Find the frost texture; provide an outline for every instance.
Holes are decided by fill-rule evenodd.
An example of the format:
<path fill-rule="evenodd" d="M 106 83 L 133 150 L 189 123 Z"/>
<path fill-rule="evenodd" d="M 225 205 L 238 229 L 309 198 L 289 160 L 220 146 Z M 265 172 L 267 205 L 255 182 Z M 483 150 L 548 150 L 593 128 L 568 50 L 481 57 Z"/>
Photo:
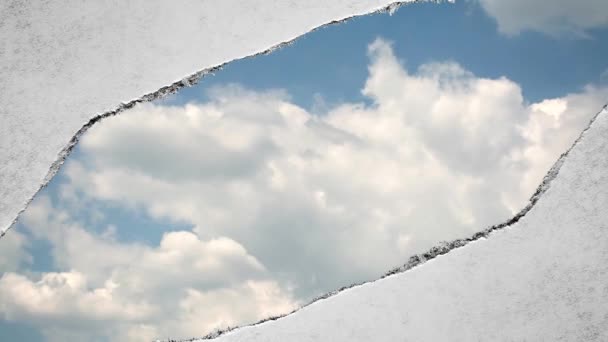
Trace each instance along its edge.
<path fill-rule="evenodd" d="M 143 98 L 149 99 L 197 80 L 203 70 L 221 65 L 228 61 L 257 53 L 291 40 L 323 24 L 382 9 L 393 2 L 388 0 L 287 1 L 273 0 L 238 1 L 186 0 L 177 3 L 157 0 L 104 3 L 75 1 L 61 2 L 15 1 L 0 1 L 0 232 L 4 232 L 39 188 L 51 178 L 65 155 L 71 139 L 93 117 L 122 108 L 120 104 Z"/>
<path fill-rule="evenodd" d="M 557 162 L 530 201 L 534 204 L 513 224 L 491 232 L 491 239 L 485 239 L 483 234 L 461 248 L 457 243 L 449 253 L 429 260 L 421 267 L 410 268 L 426 260 L 406 266 L 407 272 L 397 273 L 374 282 L 357 286 L 311 304 L 288 316 L 225 333 L 206 336 L 219 342 L 256 341 L 455 341 L 523 341 L 603 341 L 608 339 L 608 285 L 608 234 L 606 230 L 608 199 L 608 111 L 605 106 L 590 127 L 584 132 L 572 149 Z M 439 255 L 448 250 L 439 248 Z"/>

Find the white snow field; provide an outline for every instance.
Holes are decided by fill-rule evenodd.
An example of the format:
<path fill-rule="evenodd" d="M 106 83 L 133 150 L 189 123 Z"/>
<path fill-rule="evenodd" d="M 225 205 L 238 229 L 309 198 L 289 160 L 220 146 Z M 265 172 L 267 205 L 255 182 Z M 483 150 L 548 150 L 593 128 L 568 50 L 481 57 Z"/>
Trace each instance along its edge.
<path fill-rule="evenodd" d="M 407 271 L 343 291 L 333 296 L 316 302 L 280 319 L 234 330 L 214 339 L 219 342 L 234 342 L 377 341 L 608 341 L 608 184 L 608 110 L 604 109 L 565 158 L 560 159 L 543 184 L 538 202 L 515 224 L 492 232 L 489 236 L 469 243 Z"/>
<path fill-rule="evenodd" d="M 72 137 L 93 117 L 121 108 L 121 103 L 127 103 L 157 91 L 196 73 L 232 60 L 262 52 L 283 42 L 289 41 L 313 29 L 329 22 L 382 9 L 394 2 L 389 0 L 312 0 L 308 1 L 282 0 L 199 0 L 171 1 L 147 0 L 86 2 L 73 0 L 57 2 L 21 1 L 0 1 L 0 236 L 4 233 L 40 187 L 54 174 Z"/>

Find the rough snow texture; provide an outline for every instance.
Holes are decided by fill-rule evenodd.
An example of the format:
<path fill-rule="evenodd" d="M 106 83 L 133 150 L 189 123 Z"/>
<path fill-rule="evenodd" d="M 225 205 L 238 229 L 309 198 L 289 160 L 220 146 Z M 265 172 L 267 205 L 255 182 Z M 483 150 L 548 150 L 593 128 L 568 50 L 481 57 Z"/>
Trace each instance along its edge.
<path fill-rule="evenodd" d="M 422 266 L 344 291 L 313 303 L 288 316 L 228 332 L 216 338 L 218 342 L 295 341 L 604 341 L 608 339 L 608 204 L 608 112 L 605 107 L 567 155 L 560 159 L 539 190 L 542 196 L 515 224 L 492 231 L 489 239 L 482 238 L 428 261 Z"/>
<path fill-rule="evenodd" d="M 314 0 L 308 1 L 284 0 L 198 0 L 172 1 L 150 0 L 118 1 L 26 1 L 8 0 L 0 2 L 0 236 L 5 231 L 39 188 L 50 179 L 75 140 L 71 140 L 87 122 L 95 116 L 125 108 L 120 104 L 143 98 L 148 99 L 196 80 L 202 71 L 235 59 L 262 52 L 329 22 L 382 9 L 394 2 L 389 0 Z"/>

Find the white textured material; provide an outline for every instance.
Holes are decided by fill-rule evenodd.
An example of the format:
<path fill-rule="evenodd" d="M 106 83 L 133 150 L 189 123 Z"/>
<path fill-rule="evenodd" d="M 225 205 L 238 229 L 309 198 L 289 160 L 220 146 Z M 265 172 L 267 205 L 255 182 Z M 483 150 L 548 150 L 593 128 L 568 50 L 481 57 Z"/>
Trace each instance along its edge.
<path fill-rule="evenodd" d="M 608 111 L 604 110 L 563 161 L 558 173 L 534 207 L 518 223 L 492 233 L 489 239 L 480 239 L 403 273 L 347 290 L 326 299 L 318 301 L 285 318 L 235 330 L 217 338 L 216 342 L 332 341 L 608 341 L 608 203 Z"/>
<path fill-rule="evenodd" d="M 380 9 L 393 1 L 386 0 L 313 0 L 309 1 L 281 0 L 198 0 L 176 1 L 145 0 L 122 1 L 7 1 L 0 1 L 0 232 L 7 229 L 18 213 L 44 182 L 51 165 L 58 159 L 58 155 L 83 125 L 94 116 L 117 109 L 121 103 L 133 100 L 202 70 L 239 58 L 258 53 L 303 34 L 323 24 Z"/>

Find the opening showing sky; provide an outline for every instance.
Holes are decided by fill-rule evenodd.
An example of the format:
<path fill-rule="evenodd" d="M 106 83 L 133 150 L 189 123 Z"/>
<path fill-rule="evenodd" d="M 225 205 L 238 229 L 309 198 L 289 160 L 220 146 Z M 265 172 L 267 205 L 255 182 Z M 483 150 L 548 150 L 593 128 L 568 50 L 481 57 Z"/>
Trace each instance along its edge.
<path fill-rule="evenodd" d="M 405 6 L 393 14 L 375 14 L 322 28 L 271 54 L 236 61 L 196 85 L 164 99 L 140 105 L 90 128 L 51 184 L 41 192 L 0 244 L 0 340 L 40 341 L 149 341 L 156 338 L 185 338 L 201 336 L 216 328 L 250 323 L 272 315 L 286 313 L 321 294 L 352 283 L 374 279 L 442 241 L 463 238 L 506 219 L 522 208 L 554 161 L 565 151 L 608 98 L 608 19 L 603 2 L 584 1 L 575 9 L 564 1 L 563 8 L 546 11 L 539 1 L 479 1 L 438 4 L 421 3 Z"/>

